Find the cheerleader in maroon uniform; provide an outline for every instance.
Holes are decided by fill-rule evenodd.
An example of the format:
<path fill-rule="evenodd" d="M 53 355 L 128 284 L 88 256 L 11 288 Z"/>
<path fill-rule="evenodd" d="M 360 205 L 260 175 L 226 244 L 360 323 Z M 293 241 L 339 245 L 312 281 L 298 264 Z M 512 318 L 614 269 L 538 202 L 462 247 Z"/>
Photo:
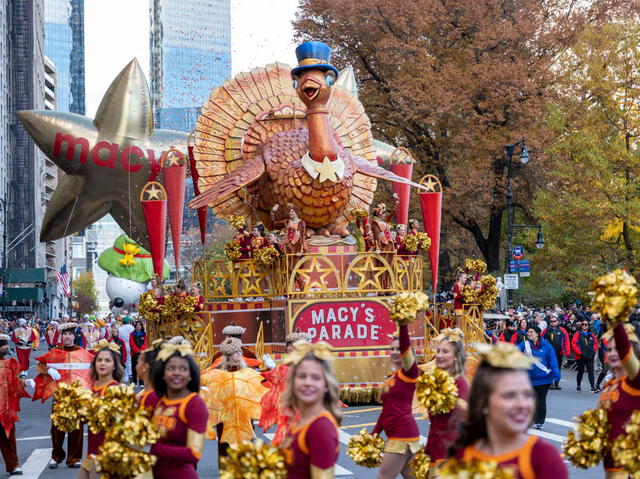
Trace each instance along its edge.
<path fill-rule="evenodd" d="M 465 377 L 466 352 L 463 340 L 463 334 L 461 329 L 444 329 L 436 339 L 435 367 L 445 371 L 454 378 L 458 393 L 457 403 L 454 409 L 448 413 L 433 416 L 429 416 L 430 423 L 429 434 L 425 451 L 430 457 L 432 461 L 437 463 L 446 458 L 448 449 L 456 439 L 458 425 L 466 419 L 467 403 L 469 396 L 469 387 Z"/>
<path fill-rule="evenodd" d="M 640 347 L 633 326 L 629 324 L 614 326 L 613 334 L 609 333 L 605 334 L 607 348 L 606 359 L 615 376 L 605 384 L 598 405 L 606 410 L 610 426 L 609 439 L 612 443 L 619 435 L 624 433 L 624 426 L 634 411 L 640 409 L 640 364 L 638 359 L 640 354 Z M 630 475 L 623 471 L 614 461 L 610 450 L 607 450 L 604 457 L 604 465 L 606 478 L 611 479 L 615 478 L 626 479 Z"/>
<path fill-rule="evenodd" d="M 94 396 L 99 397 L 103 396 L 107 388 L 118 385 L 123 375 L 124 369 L 121 360 L 118 346 L 103 339 L 94 346 L 93 350 L 97 352 L 91 363 L 90 372 L 91 380 L 93 381 L 92 390 Z M 105 432 L 93 433 L 89 427 L 87 454 L 81 465 L 77 478 L 80 479 L 99 477 L 96 467 L 96 457 L 99 453 L 99 449 L 105 438 Z"/>
<path fill-rule="evenodd" d="M 140 355 L 136 364 L 136 373 L 143 386 L 143 390 L 138 395 L 140 406 L 148 408 L 155 408 L 158 398 L 153 388 L 152 375 L 152 371 L 159 351 L 161 346 L 164 342 L 163 340 L 156 340 L 149 349 L 144 350 Z"/>
<path fill-rule="evenodd" d="M 568 479 L 568 473 L 561 456 L 554 446 L 538 437 L 527 435 L 527 431 L 532 422 L 535 409 L 535 394 L 530 382 L 527 369 L 531 367 L 535 359 L 525 355 L 515 346 L 509 343 L 501 342 L 494 346 L 482 345 L 478 346 L 479 365 L 473 380 L 469 397 L 468 419 L 463 423 L 453 450 L 456 458 L 465 462 L 480 461 L 497 463 L 500 468 L 511 470 L 517 479 Z"/>
<path fill-rule="evenodd" d="M 461 321 L 463 313 L 463 305 L 464 301 L 463 290 L 466 285 L 467 279 L 467 273 L 464 271 L 459 269 L 456 273 L 456 278 L 452 290 L 454 302 L 454 312 L 459 325 Z M 447 324 L 446 327 L 450 327 L 454 325 L 451 324 Z"/>
<path fill-rule="evenodd" d="M 293 345 L 294 351 L 287 357 L 291 364 L 287 380 L 287 387 L 283 400 L 283 408 L 292 418 L 297 418 L 282 445 L 284 450 L 288 468 L 288 479 L 330 479 L 334 477 L 334 467 L 339 455 L 338 427 L 341 421 L 338 386 L 333 374 L 330 362 L 332 358 L 330 346 L 323 342 L 314 344 L 299 342 Z"/>
<path fill-rule="evenodd" d="M 208 412 L 204 400 L 198 395 L 200 388 L 200 371 L 193 357 L 193 352 L 189 343 L 173 344 L 168 342 L 161 346 L 153 371 L 153 383 L 155 391 L 159 398 L 154 410 L 153 421 L 159 428 L 161 439 L 151 447 L 150 452 L 158 458 L 153 468 L 153 477 L 157 479 L 197 479 L 196 466 L 201 457 L 204 443 Z"/>
<path fill-rule="evenodd" d="M 408 464 L 414 454 L 420 450 L 419 429 L 412 413 L 412 403 L 419 372 L 410 344 L 410 339 L 407 324 L 399 327 L 399 337 L 393 339 L 391 347 L 391 360 L 396 371 L 386 378 L 381 396 L 382 404 L 382 411 L 372 433 L 377 434 L 384 431 L 387 437 L 382 463 L 377 477 L 381 479 L 394 478 L 399 474 L 406 478 L 413 478 L 412 473 Z"/>

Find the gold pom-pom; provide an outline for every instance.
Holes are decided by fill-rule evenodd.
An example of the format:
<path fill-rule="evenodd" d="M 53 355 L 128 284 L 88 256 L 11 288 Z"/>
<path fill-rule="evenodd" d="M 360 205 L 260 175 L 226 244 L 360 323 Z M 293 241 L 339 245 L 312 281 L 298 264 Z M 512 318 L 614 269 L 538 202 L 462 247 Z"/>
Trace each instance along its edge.
<path fill-rule="evenodd" d="M 88 424 L 92 432 L 96 434 L 102 432 L 108 431 L 110 432 L 117 423 L 122 422 L 126 415 L 130 414 L 130 410 L 138 409 L 138 401 L 133 386 L 127 386 L 123 384 L 116 386 L 108 387 L 102 396 L 93 398 L 87 417 Z"/>
<path fill-rule="evenodd" d="M 424 251 L 428 251 L 431 245 L 431 241 L 428 235 L 424 232 L 417 232 L 419 233 L 407 234 L 404 240 L 405 248 L 408 250 L 406 251 L 415 252 L 419 250 Z"/>
<path fill-rule="evenodd" d="M 156 458 L 150 454 L 131 448 L 124 444 L 113 440 L 106 440 L 100 447 L 98 451 L 99 455 L 97 459 L 101 469 L 102 477 L 106 479 L 124 479 L 138 476 L 150 470 L 155 462 Z"/>
<path fill-rule="evenodd" d="M 241 255 L 240 244 L 234 241 L 229 241 L 231 242 L 226 243 L 224 247 L 224 253 L 227 258 L 232 261 L 236 261 L 240 259 Z"/>
<path fill-rule="evenodd" d="M 464 304 L 479 304 L 479 294 L 478 296 L 479 291 L 475 288 L 469 285 L 465 285 L 462 289 L 462 293 Z"/>
<path fill-rule="evenodd" d="M 400 325 L 407 324 L 415 320 L 419 312 L 427 310 L 429 306 L 429 300 L 427 295 L 421 292 L 403 292 L 396 295 L 390 310 L 390 315 L 391 319 Z"/>
<path fill-rule="evenodd" d="M 368 215 L 367 211 L 361 208 L 356 208 L 351 211 L 352 216 L 353 216 L 357 219 L 361 220 L 367 217 Z"/>
<path fill-rule="evenodd" d="M 424 449 L 420 449 L 413 457 L 409 463 L 409 466 L 412 470 L 415 479 L 428 479 L 428 476 L 431 465 L 431 459 L 429 455 L 425 453 Z"/>
<path fill-rule="evenodd" d="M 467 258 L 465 261 L 465 268 L 466 270 L 482 274 L 487 271 L 487 266 L 485 262 L 479 259 L 473 258 Z"/>
<path fill-rule="evenodd" d="M 256 264 L 263 267 L 269 267 L 275 262 L 279 255 L 277 250 L 274 246 L 270 245 L 263 248 L 253 251 L 253 258 Z"/>
<path fill-rule="evenodd" d="M 622 434 L 613 441 L 612 454 L 616 464 L 620 465 L 634 479 L 640 479 L 640 411 L 636 410 L 632 414 L 625 426 L 625 434 Z"/>
<path fill-rule="evenodd" d="M 426 408 L 431 416 L 450 413 L 455 407 L 458 397 L 458 390 L 453 377 L 445 371 L 438 368 L 433 369 L 422 373 L 418 379 L 416 386 L 416 396 L 419 403 Z"/>
<path fill-rule="evenodd" d="M 246 225 L 246 221 L 244 217 L 240 215 L 231 215 L 227 217 L 227 219 L 228 223 L 233 227 L 237 229 L 245 226 Z"/>
<path fill-rule="evenodd" d="M 81 423 L 85 422 L 92 404 L 93 396 L 91 391 L 82 386 L 76 381 L 71 384 L 59 383 L 58 388 L 54 393 L 54 400 L 53 411 L 51 416 L 53 424 L 60 430 L 66 432 L 71 432 L 80 428 Z"/>
<path fill-rule="evenodd" d="M 604 319 L 609 321 L 612 326 L 625 321 L 637 304 L 637 298 L 638 290 L 635 278 L 625 271 L 621 269 L 617 269 L 612 272 L 596 279 L 590 285 L 590 294 L 592 297 L 591 305 L 594 311 L 600 313 Z"/>
<path fill-rule="evenodd" d="M 138 310 L 139 316 L 149 321 L 156 322 L 159 320 L 160 316 L 159 312 L 159 308 L 156 298 L 155 300 L 154 292 L 151 290 L 141 294 L 139 298 L 138 305 Z"/>
<path fill-rule="evenodd" d="M 194 311 L 198 303 L 198 298 L 190 295 L 182 295 L 170 294 L 164 297 L 164 304 L 160 306 L 161 313 L 166 319 L 171 320 L 191 315 Z"/>
<path fill-rule="evenodd" d="M 279 448 L 266 444 L 261 439 L 254 442 L 246 441 L 239 444 L 231 445 L 228 451 L 228 457 L 221 457 L 221 464 L 220 479 L 252 478 L 257 479 L 285 479 L 288 473 L 283 452 Z"/>
<path fill-rule="evenodd" d="M 369 434 L 364 427 L 358 434 L 352 436 L 349 441 L 347 448 L 347 455 L 359 466 L 369 468 L 375 468 L 380 466 L 384 451 L 384 442 L 380 436 Z"/>
<path fill-rule="evenodd" d="M 450 458 L 439 465 L 435 477 L 439 478 L 456 479 L 464 478 L 467 479 L 517 479 L 514 471 L 510 468 L 500 468 L 496 462 L 490 461 L 474 461 L 468 462 L 454 458 Z"/>
<path fill-rule="evenodd" d="M 596 465 L 602 460 L 604 454 L 610 447 L 608 438 L 610 429 L 606 410 L 597 407 L 596 409 L 588 410 L 581 415 L 575 418 L 577 424 L 577 432 L 569 431 L 567 435 L 567 440 L 562 446 L 564 455 L 569 461 L 573 465 L 578 468 L 587 469 Z"/>

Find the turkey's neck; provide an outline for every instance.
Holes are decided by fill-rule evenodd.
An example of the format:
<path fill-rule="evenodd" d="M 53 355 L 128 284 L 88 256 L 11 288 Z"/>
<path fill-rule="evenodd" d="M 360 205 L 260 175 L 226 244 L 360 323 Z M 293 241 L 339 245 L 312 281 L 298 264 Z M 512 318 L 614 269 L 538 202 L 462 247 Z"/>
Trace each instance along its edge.
<path fill-rule="evenodd" d="M 307 111 L 307 120 L 309 135 L 309 149 L 310 157 L 317 162 L 322 162 L 326 156 L 332 161 L 336 159 L 338 154 L 338 147 L 333 137 L 329 119 L 329 114 L 327 108 L 315 108 Z"/>

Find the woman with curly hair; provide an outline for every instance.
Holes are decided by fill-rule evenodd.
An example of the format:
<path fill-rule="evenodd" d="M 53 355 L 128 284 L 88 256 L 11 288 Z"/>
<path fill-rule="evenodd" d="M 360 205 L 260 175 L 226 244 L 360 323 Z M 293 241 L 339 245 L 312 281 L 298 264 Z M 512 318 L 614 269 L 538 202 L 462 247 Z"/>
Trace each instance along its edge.
<path fill-rule="evenodd" d="M 293 351 L 288 358 L 291 363 L 282 405 L 284 410 L 292 419 L 291 429 L 282 445 L 284 449 L 288 467 L 288 479 L 317 479 L 334 478 L 333 470 L 339 454 L 339 441 L 338 428 L 341 421 L 341 413 L 339 403 L 339 390 L 331 364 L 332 356 L 330 346 L 323 342 L 313 344 L 298 342 L 293 345 Z"/>
<path fill-rule="evenodd" d="M 102 338 L 93 348 L 96 353 L 91 363 L 90 370 L 90 375 L 93 383 L 92 388 L 93 395 L 97 397 L 101 397 L 109 387 L 117 386 L 120 382 L 124 373 L 124 368 L 121 361 L 119 346 Z M 82 462 L 77 477 L 79 479 L 93 479 L 101 476 L 96 469 L 96 457 L 99 453 L 99 448 L 103 444 L 105 437 L 105 432 L 93 433 L 89 428 L 87 454 L 85 458 Z"/>
<path fill-rule="evenodd" d="M 458 437 L 452 449 L 454 456 L 466 464 L 476 461 L 497 463 L 499 468 L 511 470 L 517 479 L 544 479 L 549 478 L 568 479 L 568 472 L 561 456 L 554 446 L 536 436 L 528 436 L 527 431 L 532 422 L 535 409 L 535 394 L 527 372 L 536 360 L 530 356 L 525 356 L 515 345 L 501 342 L 494 346 L 482 345 L 478 347 L 480 363 L 474 376 L 469 397 L 468 418 L 462 423 Z"/>

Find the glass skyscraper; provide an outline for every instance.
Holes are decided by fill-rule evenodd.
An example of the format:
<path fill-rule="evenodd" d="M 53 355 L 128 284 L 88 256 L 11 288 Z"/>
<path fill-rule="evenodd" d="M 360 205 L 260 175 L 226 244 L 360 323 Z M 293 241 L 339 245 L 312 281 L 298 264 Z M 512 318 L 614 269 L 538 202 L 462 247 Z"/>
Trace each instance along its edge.
<path fill-rule="evenodd" d="M 85 80 L 84 57 L 84 0 L 45 0 L 45 22 L 44 26 L 45 48 L 45 54 L 56 66 L 56 94 L 57 110 L 85 115 Z"/>
<path fill-rule="evenodd" d="M 156 126 L 186 132 L 192 131 L 202 106 L 214 87 L 221 85 L 231 74 L 231 65 L 230 0 L 150 0 L 150 58 L 151 86 Z"/>

